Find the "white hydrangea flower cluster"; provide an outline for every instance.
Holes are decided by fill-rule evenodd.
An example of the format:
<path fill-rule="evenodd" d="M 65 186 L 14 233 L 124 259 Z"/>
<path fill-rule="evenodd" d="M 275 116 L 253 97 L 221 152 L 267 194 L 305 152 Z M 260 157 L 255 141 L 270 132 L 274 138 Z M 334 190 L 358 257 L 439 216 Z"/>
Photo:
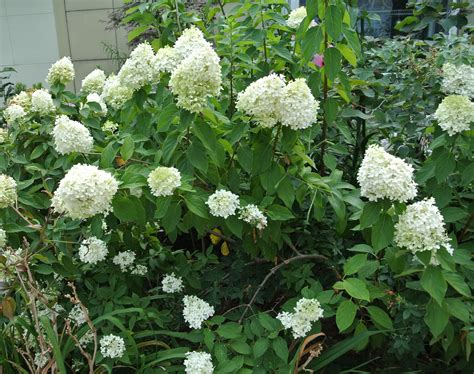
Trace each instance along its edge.
<path fill-rule="evenodd" d="M 153 68 L 154 52 L 151 46 L 146 42 L 139 44 L 131 53 L 129 57 L 121 68 L 118 74 L 118 78 L 123 86 L 127 86 L 130 90 L 135 91 L 146 85 L 155 79 L 155 74 Z"/>
<path fill-rule="evenodd" d="M 286 22 L 287 26 L 296 30 L 307 16 L 307 12 L 306 7 L 302 6 L 291 11 Z M 317 25 L 317 23 L 313 20 L 312 20 L 309 27 L 313 27 Z"/>
<path fill-rule="evenodd" d="M 8 136 L 8 130 L 4 128 L 0 128 L 0 144 L 6 143 L 4 142 L 7 140 Z"/>
<path fill-rule="evenodd" d="M 33 92 L 31 96 L 31 111 L 39 114 L 40 115 L 48 115 L 54 112 L 55 108 L 52 97 L 46 89 L 40 89 Z"/>
<path fill-rule="evenodd" d="M 132 98 L 133 94 L 133 90 L 129 87 L 122 84 L 120 79 L 115 75 L 110 75 L 106 80 L 104 84 L 103 89 L 102 96 L 105 102 L 113 108 L 117 110 L 121 108 L 128 100 Z"/>
<path fill-rule="evenodd" d="M 297 79 L 291 82 L 287 85 L 283 76 L 273 73 L 252 83 L 242 92 L 238 93 L 237 104 L 237 108 L 251 116 L 253 120 L 263 127 L 270 128 L 279 123 L 295 130 L 310 127 L 316 120 L 319 103 L 313 96 L 304 79 Z"/>
<path fill-rule="evenodd" d="M 118 336 L 111 334 L 104 336 L 100 339 L 100 351 L 103 357 L 114 358 L 118 358 L 122 357 L 126 349 L 124 339 Z"/>
<path fill-rule="evenodd" d="M 7 123 L 10 125 L 24 118 L 27 114 L 23 107 L 17 104 L 11 104 L 4 110 L 3 115 Z"/>
<path fill-rule="evenodd" d="M 438 107 L 433 117 L 438 121 L 439 126 L 451 136 L 470 129 L 470 125 L 474 120 L 474 102 L 471 102 L 467 96 L 457 95 L 450 95 L 445 97 Z"/>
<path fill-rule="evenodd" d="M 81 84 L 82 88 L 81 89 L 84 93 L 88 94 L 93 93 L 101 94 L 105 83 L 106 77 L 105 72 L 100 69 L 95 69 L 90 73 L 83 79 Z"/>
<path fill-rule="evenodd" d="M 182 35 L 177 39 L 173 47 L 175 52 L 176 60 L 178 63 L 183 60 L 190 56 L 195 50 L 208 47 L 211 45 L 205 39 L 203 34 L 201 30 L 194 26 L 191 27 L 183 31 Z"/>
<path fill-rule="evenodd" d="M 52 132 L 53 135 L 54 147 L 57 152 L 62 155 L 69 154 L 73 152 L 88 153 L 92 151 L 93 145 L 93 138 L 89 130 L 80 122 L 72 120 L 65 115 L 62 115 L 56 118 L 55 125 Z"/>
<path fill-rule="evenodd" d="M 179 63 L 178 55 L 175 47 L 165 46 L 158 50 L 156 54 L 153 59 L 153 68 L 156 78 L 153 79 L 156 81 L 159 79 L 159 73 L 170 73 L 176 68 Z"/>
<path fill-rule="evenodd" d="M 3 228 L 0 228 L 0 248 L 6 247 L 5 246 L 7 241 L 7 237 L 6 232 Z"/>
<path fill-rule="evenodd" d="M 96 237 L 92 236 L 82 241 L 81 245 L 79 248 L 79 257 L 82 262 L 94 265 L 101 261 L 105 259 L 108 253 L 108 249 L 106 243 Z"/>
<path fill-rule="evenodd" d="M 443 92 L 450 94 L 454 94 L 463 95 L 474 99 L 474 67 L 467 65 L 463 64 L 455 65 L 451 63 L 445 63 L 442 68 L 443 73 L 442 88 Z"/>
<path fill-rule="evenodd" d="M 83 348 L 92 343 L 94 339 L 94 335 L 91 330 L 88 330 L 79 340 L 79 345 Z"/>
<path fill-rule="evenodd" d="M 263 230 L 267 225 L 267 217 L 263 213 L 257 206 L 253 204 L 249 204 L 241 208 L 239 214 L 240 212 L 239 218 L 260 230 Z"/>
<path fill-rule="evenodd" d="M 193 113 L 199 113 L 206 107 L 208 98 L 219 95 L 221 88 L 222 82 L 220 61 L 218 56 L 210 44 L 209 46 L 197 48 L 181 62 L 178 66 L 172 73 L 169 83 L 171 91 L 177 96 L 177 105 Z"/>
<path fill-rule="evenodd" d="M 186 359 L 184 360 L 185 372 L 187 374 L 212 374 L 214 371 L 213 363 L 212 362 L 212 358 L 210 354 L 206 352 L 201 352 L 193 351 L 185 353 Z"/>
<path fill-rule="evenodd" d="M 203 322 L 214 315 L 215 311 L 213 307 L 209 304 L 196 296 L 192 296 L 186 295 L 183 299 L 184 306 L 183 310 L 183 314 L 185 321 L 189 324 L 190 328 L 199 329 L 201 328 Z"/>
<path fill-rule="evenodd" d="M 178 169 L 171 167 L 158 167 L 149 174 L 147 179 L 148 183 L 153 195 L 157 197 L 164 196 L 168 196 L 172 195 L 175 189 L 181 186 L 181 175 Z"/>
<path fill-rule="evenodd" d="M 107 115 L 108 109 L 107 111 L 107 106 L 103 99 L 99 94 L 95 93 L 92 93 L 87 95 L 86 100 L 87 103 L 93 102 L 99 104 L 101 108 L 101 112 L 99 112 L 99 115 L 103 116 Z"/>
<path fill-rule="evenodd" d="M 27 112 L 31 109 L 31 94 L 27 92 L 23 91 L 21 91 L 21 92 L 11 98 L 9 102 L 9 105 L 16 104 L 20 106 Z"/>
<path fill-rule="evenodd" d="M 360 168 L 358 172 L 357 179 L 361 187 L 361 196 L 368 198 L 370 202 L 385 198 L 395 201 L 405 202 L 414 198 L 417 192 L 417 186 L 413 178 L 413 167 L 403 160 L 388 153 L 380 145 L 370 145 L 366 152 Z"/>
<path fill-rule="evenodd" d="M 52 205 L 58 213 L 64 213 L 74 219 L 85 219 L 101 213 L 106 214 L 111 208 L 111 201 L 118 189 L 118 181 L 108 172 L 100 170 L 95 166 L 89 165 L 77 164 L 72 167 L 61 181 L 52 199 Z"/>
<path fill-rule="evenodd" d="M 0 208 L 7 208 L 7 207 L 15 204 L 17 197 L 17 191 L 16 189 L 17 185 L 15 180 L 11 177 L 7 175 L 0 174 Z"/>
<path fill-rule="evenodd" d="M 50 358 L 49 354 L 40 352 L 36 352 L 34 358 L 34 365 L 41 369 L 42 368 L 49 362 Z"/>
<path fill-rule="evenodd" d="M 118 130 L 119 126 L 118 124 L 113 122 L 109 120 L 107 120 L 102 126 L 102 131 L 104 132 L 113 134 L 114 133 Z"/>
<path fill-rule="evenodd" d="M 133 251 L 127 250 L 117 254 L 112 260 L 114 264 L 119 266 L 122 272 L 130 272 L 134 275 L 145 275 L 148 270 L 146 266 L 138 264 L 135 265 L 136 255 Z"/>
<path fill-rule="evenodd" d="M 162 288 L 163 292 L 168 293 L 177 293 L 182 291 L 184 287 L 182 278 L 175 275 L 174 271 L 173 273 L 165 275 L 162 281 Z"/>
<path fill-rule="evenodd" d="M 68 319 L 75 322 L 77 326 L 80 326 L 86 322 L 86 316 L 80 305 L 77 304 L 73 306 L 68 315 Z"/>
<path fill-rule="evenodd" d="M 396 244 L 400 247 L 406 248 L 414 254 L 421 251 L 431 251 L 433 255 L 443 246 L 452 256 L 453 250 L 450 241 L 446 233 L 444 219 L 439 210 L 433 198 L 429 198 L 409 205 L 404 213 L 399 217 L 399 221 L 395 226 L 395 234 L 394 239 Z"/>
<path fill-rule="evenodd" d="M 310 89 L 303 78 L 299 78 L 287 84 L 287 85 L 283 90 L 283 96 L 281 104 L 281 121 L 282 125 L 287 126 L 294 130 L 304 129 L 310 127 L 316 120 L 319 107 L 319 102 L 313 96 Z"/>
<path fill-rule="evenodd" d="M 306 335 L 311 329 L 311 324 L 323 317 L 323 310 L 318 300 L 316 299 L 311 299 L 303 298 L 298 301 L 293 313 L 287 312 L 282 312 L 277 315 L 278 318 L 286 329 L 292 329 L 292 332 L 295 339 L 306 336 Z"/>
<path fill-rule="evenodd" d="M 74 67 L 70 57 L 64 57 L 57 61 L 51 66 L 47 75 L 46 81 L 51 85 L 60 84 L 66 85 L 74 79 L 75 75 Z"/>
<path fill-rule="evenodd" d="M 206 203 L 210 210 L 210 212 L 213 216 L 227 218 L 235 214 L 236 210 L 239 208 L 240 204 L 238 195 L 232 193 L 232 192 L 221 189 L 210 195 Z"/>

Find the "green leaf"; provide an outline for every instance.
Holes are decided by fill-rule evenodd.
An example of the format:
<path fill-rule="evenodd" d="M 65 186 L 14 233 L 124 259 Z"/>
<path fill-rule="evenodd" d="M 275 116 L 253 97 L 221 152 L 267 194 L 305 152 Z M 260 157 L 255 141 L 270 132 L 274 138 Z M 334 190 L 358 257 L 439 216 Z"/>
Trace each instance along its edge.
<path fill-rule="evenodd" d="M 220 326 L 217 330 L 218 335 L 224 338 L 231 339 L 239 338 L 241 335 L 242 330 L 242 326 L 237 323 L 233 322 L 230 322 Z"/>
<path fill-rule="evenodd" d="M 449 175 L 455 170 L 456 166 L 456 162 L 453 154 L 446 150 L 440 154 L 436 161 L 435 172 L 436 179 L 440 183 L 444 182 Z"/>
<path fill-rule="evenodd" d="M 434 300 L 431 300 L 427 306 L 425 315 L 424 320 L 426 324 L 429 328 L 433 336 L 433 337 L 437 337 L 443 332 L 447 325 L 449 320 L 449 315 L 447 311 L 446 307 L 442 307 L 437 304 Z"/>
<path fill-rule="evenodd" d="M 338 39 L 342 31 L 342 26 L 343 16 L 338 6 L 334 5 L 330 5 L 327 9 L 325 19 L 326 28 L 327 32 L 334 42 Z"/>
<path fill-rule="evenodd" d="M 130 42 L 137 38 L 144 33 L 149 29 L 149 26 L 147 25 L 140 25 L 142 26 L 138 26 L 131 30 L 128 34 L 128 42 Z"/>
<path fill-rule="evenodd" d="M 259 358 L 260 357 L 266 352 L 269 347 L 270 343 L 269 339 L 268 339 L 264 337 L 260 337 L 255 343 L 253 347 L 253 353 L 255 358 Z"/>
<path fill-rule="evenodd" d="M 357 58 L 355 52 L 347 45 L 338 43 L 336 46 L 337 48 L 348 62 L 353 66 L 355 67 L 357 64 Z"/>
<path fill-rule="evenodd" d="M 448 272 L 444 271 L 443 274 L 444 278 L 450 286 L 454 288 L 457 292 L 464 296 L 469 297 L 471 297 L 471 292 L 470 288 L 464 280 L 464 277 L 460 274 L 452 272 Z"/>
<path fill-rule="evenodd" d="M 387 214 L 383 214 L 379 220 L 373 225 L 371 239 L 373 248 L 377 252 L 384 248 L 390 244 L 393 238 L 394 232 L 394 226 L 393 222 L 392 217 Z"/>
<path fill-rule="evenodd" d="M 450 223 L 464 220 L 469 214 L 466 209 L 464 209 L 456 207 L 449 207 L 442 209 L 442 211 L 441 212 L 443 216 L 446 223 Z"/>
<path fill-rule="evenodd" d="M 458 298 L 446 298 L 445 300 L 445 304 L 449 314 L 453 316 L 466 323 L 470 323 L 470 312 L 469 308 L 465 302 Z"/>
<path fill-rule="evenodd" d="M 292 206 L 295 198 L 295 193 L 294 188 L 289 177 L 288 176 L 278 183 L 277 193 L 280 199 L 284 202 L 287 207 L 291 209 Z"/>
<path fill-rule="evenodd" d="M 118 218 L 123 222 L 134 222 L 142 225 L 146 225 L 146 213 L 144 208 L 140 200 L 135 196 L 116 196 L 112 203 L 114 215 Z"/>
<path fill-rule="evenodd" d="M 364 254 L 358 254 L 348 259 L 344 265 L 344 274 L 347 275 L 351 275 L 356 273 L 366 264 L 367 260 L 367 254 L 363 253 Z"/>
<path fill-rule="evenodd" d="M 205 200 L 204 200 L 202 195 L 193 193 L 189 193 L 184 196 L 187 208 L 193 213 L 200 217 L 205 218 L 209 218 L 207 206 L 205 204 Z"/>
<path fill-rule="evenodd" d="M 273 220 L 278 221 L 285 221 L 294 218 L 294 216 L 291 211 L 287 208 L 283 206 L 274 204 L 276 205 L 272 205 L 267 208 L 267 213 L 269 217 Z"/>
<path fill-rule="evenodd" d="M 249 355 L 251 352 L 251 348 L 249 344 L 242 340 L 236 340 L 232 342 L 231 341 L 230 347 L 236 352 L 243 355 Z"/>
<path fill-rule="evenodd" d="M 272 341 L 272 347 L 276 355 L 286 363 L 288 360 L 289 352 L 288 347 L 286 342 L 283 338 L 279 337 L 278 337 Z"/>
<path fill-rule="evenodd" d="M 159 113 L 157 120 L 157 131 L 158 133 L 163 132 L 167 132 L 169 129 L 175 117 L 178 115 L 179 111 L 175 104 L 173 103 L 172 103 L 168 105 Z"/>
<path fill-rule="evenodd" d="M 311 60 L 315 54 L 319 52 L 321 47 L 321 43 L 323 42 L 324 36 L 322 30 L 322 28 L 318 28 L 314 27 L 309 29 L 304 36 L 301 42 L 302 46 L 302 52 L 304 60 L 307 61 Z"/>
<path fill-rule="evenodd" d="M 244 357 L 242 356 L 237 356 L 226 362 L 222 362 L 215 370 L 219 373 L 237 373 L 244 363 Z"/>
<path fill-rule="evenodd" d="M 392 321 L 390 317 L 385 311 L 378 307 L 374 306 L 368 306 L 367 309 L 372 320 L 375 324 L 377 324 L 386 329 L 392 330 L 393 329 L 393 325 Z"/>
<path fill-rule="evenodd" d="M 350 300 L 346 300 L 341 303 L 337 309 L 336 314 L 336 323 L 338 327 L 340 332 L 344 331 L 351 326 L 355 318 L 358 309 L 356 305 Z"/>
<path fill-rule="evenodd" d="M 334 81 L 341 69 L 341 54 L 338 49 L 332 47 L 326 49 L 324 53 L 324 58 L 325 64 L 324 68 L 326 72 L 327 76 L 330 81 Z"/>
<path fill-rule="evenodd" d="M 420 283 L 424 290 L 428 292 L 433 299 L 441 306 L 446 293 L 447 287 L 446 281 L 443 276 L 441 269 L 437 266 L 428 266 L 425 270 L 422 276 Z"/>
<path fill-rule="evenodd" d="M 39 318 L 44 328 L 50 344 L 51 344 L 57 368 L 61 374 L 67 374 L 65 366 L 65 361 L 62 354 L 60 345 L 57 339 L 57 335 L 53 329 L 50 321 L 47 316 L 43 316 Z"/>
<path fill-rule="evenodd" d="M 343 289 L 345 289 L 348 294 L 353 297 L 357 299 L 365 300 L 369 301 L 370 296 L 366 283 L 359 279 L 355 278 L 348 278 L 343 281 L 342 284 Z"/>
<path fill-rule="evenodd" d="M 113 162 L 115 158 L 117 152 L 118 151 L 114 149 L 114 143 L 110 142 L 103 150 L 101 154 L 100 165 L 100 167 L 104 169 L 113 167 Z"/>
<path fill-rule="evenodd" d="M 380 216 L 382 209 L 382 207 L 380 203 L 374 202 L 369 202 L 364 205 L 364 207 L 362 213 L 360 217 L 360 230 L 370 227 L 377 222 Z"/>
<path fill-rule="evenodd" d="M 192 143 L 187 152 L 187 158 L 190 163 L 195 167 L 205 173 L 208 169 L 208 160 L 206 156 L 206 149 L 198 139 L 194 139 Z"/>
<path fill-rule="evenodd" d="M 131 135 L 130 135 L 125 138 L 121 147 L 120 150 L 121 157 L 126 161 L 131 158 L 134 152 L 135 145 L 133 139 Z"/>

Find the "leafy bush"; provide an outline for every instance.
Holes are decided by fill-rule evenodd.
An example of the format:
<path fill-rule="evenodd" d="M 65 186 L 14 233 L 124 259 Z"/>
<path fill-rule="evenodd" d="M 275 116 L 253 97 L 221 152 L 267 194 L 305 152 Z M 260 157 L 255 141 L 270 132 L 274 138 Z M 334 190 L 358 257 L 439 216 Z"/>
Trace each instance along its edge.
<path fill-rule="evenodd" d="M 185 17 L 180 13 L 182 2 L 161 2 L 132 6 L 127 12 L 137 25 L 130 39 L 146 34 L 159 37 L 137 46 L 118 74 L 107 77 L 97 70 L 87 77 L 79 94 L 65 91 L 64 87 L 74 76 L 74 68 L 66 57 L 53 65 L 48 76 L 49 89 L 28 90 L 13 97 L 3 114 L 9 126 L 3 132 L 0 189 L 2 300 L 1 364 L 6 372 L 86 372 L 289 373 L 307 370 L 331 372 L 362 370 L 472 371 L 471 355 L 472 331 L 472 184 L 474 179 L 472 113 L 472 51 L 468 47 L 468 36 L 424 42 L 409 40 L 360 42 L 355 31 L 358 10 L 341 1 L 315 2 L 287 16 L 287 2 L 275 1 L 222 3 L 204 8 L 204 19 L 191 11 Z"/>

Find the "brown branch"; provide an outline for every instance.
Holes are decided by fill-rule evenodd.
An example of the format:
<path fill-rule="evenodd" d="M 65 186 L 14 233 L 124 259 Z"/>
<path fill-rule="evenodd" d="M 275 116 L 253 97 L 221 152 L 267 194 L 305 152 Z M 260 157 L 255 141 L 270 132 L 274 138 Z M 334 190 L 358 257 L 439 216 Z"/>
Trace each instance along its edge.
<path fill-rule="evenodd" d="M 273 267 L 260 284 L 257 288 L 249 303 L 247 305 L 238 322 L 241 323 L 243 319 L 254 302 L 257 296 L 267 282 L 280 268 L 285 266 L 295 261 L 300 260 L 311 259 L 321 261 L 326 261 L 327 257 L 317 254 L 310 254 L 306 255 L 298 255 L 294 257 L 285 260 L 279 264 Z"/>

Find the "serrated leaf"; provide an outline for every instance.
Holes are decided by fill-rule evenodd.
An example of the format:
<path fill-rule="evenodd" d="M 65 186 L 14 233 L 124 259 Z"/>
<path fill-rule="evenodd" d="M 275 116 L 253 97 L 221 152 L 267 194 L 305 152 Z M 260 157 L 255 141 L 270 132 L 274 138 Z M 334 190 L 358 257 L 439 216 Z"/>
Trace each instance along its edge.
<path fill-rule="evenodd" d="M 442 273 L 441 269 L 437 266 L 428 266 L 425 270 L 420 281 L 420 283 L 424 290 L 428 292 L 433 299 L 441 306 L 447 289 L 447 285 Z"/>
<path fill-rule="evenodd" d="M 357 311 L 357 306 L 353 302 L 349 300 L 344 300 L 338 307 L 336 313 L 336 323 L 338 327 L 341 332 L 345 330 L 351 326 L 355 318 Z"/>
<path fill-rule="evenodd" d="M 392 321 L 390 317 L 385 311 L 380 308 L 376 306 L 368 306 L 367 309 L 372 320 L 375 324 L 377 324 L 386 329 L 393 329 L 393 325 Z"/>

